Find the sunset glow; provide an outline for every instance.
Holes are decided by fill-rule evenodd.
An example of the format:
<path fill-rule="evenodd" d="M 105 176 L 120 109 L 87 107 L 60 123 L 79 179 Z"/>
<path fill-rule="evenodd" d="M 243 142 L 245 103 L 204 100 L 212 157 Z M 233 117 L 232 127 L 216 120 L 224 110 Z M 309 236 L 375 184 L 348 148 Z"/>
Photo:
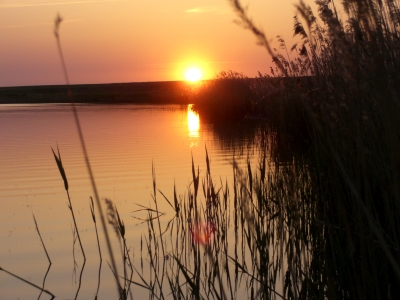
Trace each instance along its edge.
<path fill-rule="evenodd" d="M 193 67 L 191 68 L 190 68 L 185 72 L 185 76 L 186 80 L 190 81 L 191 82 L 195 82 L 199 81 L 202 77 L 202 73 L 199 68 Z"/>
<path fill-rule="evenodd" d="M 117 0 L 91 1 L 51 1 L 5 0 L 0 2 L 2 48 L 0 50 L 0 86 L 42 85 L 65 84 L 54 34 L 54 21 L 58 12 L 63 20 L 59 29 L 59 35 L 64 54 L 69 77 L 72 84 L 162 81 L 176 81 L 185 80 L 193 82 L 210 79 L 222 71 L 233 70 L 251 77 L 257 76 L 258 72 L 264 73 L 269 72 L 271 60 L 264 48 L 256 45 L 256 39 L 251 32 L 245 30 L 233 22 L 238 16 L 226 0 L 206 0 L 196 3 L 189 1 L 127 1 Z M 285 36 L 288 47 L 292 45 L 292 20 L 294 13 L 293 1 L 285 0 L 274 4 L 264 1 L 249 1 L 249 16 L 266 31 L 267 37 L 272 39 L 278 34 Z"/>

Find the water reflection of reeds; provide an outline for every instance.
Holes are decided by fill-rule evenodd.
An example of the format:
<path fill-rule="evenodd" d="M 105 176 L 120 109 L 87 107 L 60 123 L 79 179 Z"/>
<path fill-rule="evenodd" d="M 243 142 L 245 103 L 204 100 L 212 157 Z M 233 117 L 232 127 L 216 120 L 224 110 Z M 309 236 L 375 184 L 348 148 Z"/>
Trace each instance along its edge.
<path fill-rule="evenodd" d="M 149 214 L 149 234 L 146 238 L 148 250 L 142 254 L 153 270 L 153 277 L 146 285 L 157 280 L 158 271 L 163 263 L 168 265 L 166 275 L 170 291 L 175 297 L 192 295 L 196 299 L 208 298 L 233 299 L 244 297 L 269 299 L 279 297 L 286 298 L 289 294 L 298 293 L 298 289 L 308 276 L 304 271 L 308 269 L 311 258 L 311 244 L 309 243 L 313 216 L 313 202 L 306 201 L 304 191 L 311 185 L 306 165 L 300 167 L 293 163 L 284 167 L 269 160 L 268 148 L 264 148 L 260 155 L 257 167 L 249 164 L 246 171 L 233 164 L 234 180 L 233 190 L 229 189 L 228 184 L 222 181 L 216 182 L 212 180 L 211 167 L 208 156 L 206 174 L 201 178 L 193 163 L 192 182 L 185 196 L 181 198 L 175 216 L 164 230 L 157 231 L 153 216 Z M 165 292 L 159 286 L 153 286 L 154 299 Z M 266 146 L 272 142 L 264 141 Z M 164 251 L 160 252 L 162 243 Z"/>

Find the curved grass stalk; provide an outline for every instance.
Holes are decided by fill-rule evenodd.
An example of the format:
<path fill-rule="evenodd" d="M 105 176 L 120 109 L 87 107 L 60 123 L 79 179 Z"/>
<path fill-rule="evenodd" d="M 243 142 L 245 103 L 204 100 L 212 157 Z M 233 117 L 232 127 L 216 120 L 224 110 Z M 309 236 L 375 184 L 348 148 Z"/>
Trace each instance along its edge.
<path fill-rule="evenodd" d="M 120 296 L 123 294 L 122 288 L 119 282 L 118 277 L 118 272 L 109 236 L 107 228 L 103 211 L 101 205 L 100 199 L 95 181 L 90 162 L 83 135 L 75 103 L 71 90 L 69 90 L 68 93 L 71 99 L 71 105 L 73 113 L 76 126 L 78 133 L 81 146 L 84 154 L 85 162 L 92 186 L 96 203 L 98 207 L 100 214 L 100 218 L 103 229 L 106 239 L 107 247 L 109 254 L 112 266 L 116 275 L 116 282 Z M 64 58 L 59 36 L 59 29 L 62 19 L 58 14 L 55 20 L 54 34 L 56 38 L 57 46 L 60 58 L 65 79 L 68 86 L 70 85 L 68 74 Z"/>
<path fill-rule="evenodd" d="M 6 270 L 0 266 L 0 271 L 3 271 L 8 274 L 30 285 L 46 293 L 52 297 L 51 299 L 54 299 L 55 297 L 56 296 L 49 291 L 41 287 L 40 287 L 33 283 Z"/>

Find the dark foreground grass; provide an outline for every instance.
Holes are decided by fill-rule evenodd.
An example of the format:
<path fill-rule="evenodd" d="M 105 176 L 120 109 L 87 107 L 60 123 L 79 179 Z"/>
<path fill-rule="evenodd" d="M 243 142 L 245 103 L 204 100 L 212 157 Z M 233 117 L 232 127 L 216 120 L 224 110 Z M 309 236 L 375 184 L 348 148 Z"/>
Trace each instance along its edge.
<path fill-rule="evenodd" d="M 303 284 L 307 291 L 304 297 L 359 299 L 394 299 L 399 295 L 400 275 L 399 261 L 400 231 L 399 223 L 400 203 L 399 179 L 400 165 L 400 116 L 399 89 L 400 45 L 399 26 L 400 22 L 399 5 L 396 1 L 375 1 L 359 0 L 342 2 L 344 15 L 341 19 L 334 1 L 317 0 L 319 21 L 314 15 L 310 8 L 302 2 L 297 6 L 299 14 L 294 18 L 294 32 L 299 38 L 299 42 L 291 47 L 292 57 L 286 55 L 286 43 L 278 36 L 279 48 L 273 50 L 262 31 L 257 28 L 238 1 L 231 1 L 244 27 L 252 31 L 258 40 L 271 54 L 276 67 L 272 71 L 272 75 L 261 77 L 259 83 L 260 94 L 265 96 L 262 103 L 265 109 L 276 107 L 271 113 L 281 117 L 274 124 L 287 138 L 294 135 L 290 123 L 297 124 L 294 128 L 310 138 L 310 162 L 307 169 L 312 182 L 303 193 L 316 195 L 307 201 L 313 201 L 313 231 L 308 242 L 312 247 L 312 263 L 307 269 L 310 275 Z"/>
<path fill-rule="evenodd" d="M 290 292 L 287 297 L 345 299 L 395 299 L 400 293 L 400 228 L 399 224 L 400 202 L 399 178 L 400 166 L 400 38 L 399 34 L 400 8 L 397 1 L 370 1 L 364 0 L 342 1 L 341 14 L 334 1 L 317 0 L 318 19 L 307 5 L 301 2 L 297 5 L 298 15 L 294 19 L 294 33 L 300 41 L 288 49 L 283 39 L 278 36 L 278 47 L 273 49 L 264 33 L 255 24 L 239 1 L 230 1 L 236 12 L 242 25 L 254 34 L 259 44 L 265 47 L 275 63 L 270 75 L 262 75 L 248 86 L 254 94 L 252 112 L 256 117 L 266 119 L 275 136 L 278 162 L 286 161 L 285 171 L 276 182 L 295 182 L 301 178 L 308 178 L 302 187 L 289 185 L 280 196 L 280 201 L 287 198 L 295 198 L 294 215 L 290 204 L 287 209 L 279 212 L 289 215 L 288 224 L 299 223 L 293 230 L 288 227 L 286 239 L 293 242 L 296 247 L 285 248 L 286 251 L 295 251 L 289 256 L 300 262 L 301 243 L 296 241 L 300 236 L 310 250 L 309 262 L 298 268 L 289 265 L 290 271 L 285 274 L 285 286 Z M 290 153 L 303 146 L 307 155 L 307 162 L 296 168 Z M 273 204 L 267 196 L 260 200 L 269 210 Z M 221 107 L 236 99 L 229 96 L 221 102 Z M 298 209 L 296 205 L 311 207 L 306 213 Z"/>

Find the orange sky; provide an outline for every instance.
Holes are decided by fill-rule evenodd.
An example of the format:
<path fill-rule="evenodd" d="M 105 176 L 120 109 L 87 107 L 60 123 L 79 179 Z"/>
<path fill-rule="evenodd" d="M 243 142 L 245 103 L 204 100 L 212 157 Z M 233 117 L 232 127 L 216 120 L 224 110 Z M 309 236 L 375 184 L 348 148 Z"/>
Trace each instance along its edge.
<path fill-rule="evenodd" d="M 264 49 L 257 45 L 253 35 L 233 22 L 236 17 L 227 0 L 70 0 L 0 0 L 0 86 L 65 84 L 53 34 L 54 20 L 59 12 L 64 19 L 60 29 L 60 36 L 71 84 L 146 81 L 183 80 L 186 68 L 196 66 L 202 69 L 205 78 L 211 78 L 220 71 L 227 70 L 242 72 L 248 76 L 256 76 L 258 71 L 268 73 L 271 60 Z M 283 35 L 291 48 L 292 28 L 296 0 L 251 0 L 242 2 L 249 5 L 249 12 L 256 24 L 260 25 L 271 40 L 278 34 Z"/>

